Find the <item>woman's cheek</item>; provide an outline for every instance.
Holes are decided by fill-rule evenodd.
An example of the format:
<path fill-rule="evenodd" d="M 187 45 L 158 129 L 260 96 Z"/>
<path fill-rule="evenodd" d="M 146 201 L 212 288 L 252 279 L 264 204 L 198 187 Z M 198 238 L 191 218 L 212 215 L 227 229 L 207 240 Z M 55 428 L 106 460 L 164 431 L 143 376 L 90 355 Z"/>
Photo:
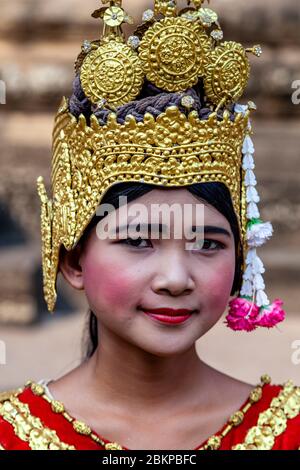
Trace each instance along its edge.
<path fill-rule="evenodd" d="M 228 263 L 221 263 L 218 268 L 208 272 L 206 276 L 205 289 L 207 293 L 207 300 L 210 307 L 213 308 L 223 310 L 226 308 L 230 295 L 234 278 L 234 271 L 232 265 L 228 265 Z"/>
<path fill-rule="evenodd" d="M 83 267 L 83 271 L 84 287 L 86 295 L 90 303 L 96 308 L 101 306 L 105 308 L 112 309 L 124 308 L 134 297 L 134 291 L 136 294 L 137 286 L 135 281 L 129 273 L 126 273 L 120 264 L 110 259 L 105 262 L 97 263 L 97 260 L 91 261 L 87 260 Z"/>

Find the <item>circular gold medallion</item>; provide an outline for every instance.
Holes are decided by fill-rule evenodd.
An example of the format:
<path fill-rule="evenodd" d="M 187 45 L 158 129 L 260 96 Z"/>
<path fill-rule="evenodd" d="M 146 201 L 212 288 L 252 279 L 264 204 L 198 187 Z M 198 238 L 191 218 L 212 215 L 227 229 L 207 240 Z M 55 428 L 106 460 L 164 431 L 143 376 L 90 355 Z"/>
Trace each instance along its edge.
<path fill-rule="evenodd" d="M 140 44 L 139 53 L 147 79 L 158 87 L 171 92 L 184 91 L 197 83 L 199 77 L 203 75 L 207 57 L 210 51 L 211 45 L 211 41 L 204 29 L 200 24 L 193 23 L 182 17 L 175 18 L 166 18 L 156 23 L 153 27 L 149 28 Z"/>
<path fill-rule="evenodd" d="M 242 95 L 248 83 L 250 72 L 250 65 L 245 50 L 242 45 L 234 42 L 224 42 L 223 44 L 215 48 L 211 55 L 210 59 L 207 66 L 204 80 L 204 84 L 207 97 L 215 104 L 219 104 L 224 99 L 227 104 L 238 100 Z"/>
<path fill-rule="evenodd" d="M 127 45 L 121 42 L 115 41 L 109 41 L 90 53 L 82 63 L 80 76 L 82 87 L 86 95 L 94 104 L 104 98 L 108 104 L 116 107 L 124 104 L 136 98 L 142 87 L 144 75 L 140 59 L 136 53 Z"/>

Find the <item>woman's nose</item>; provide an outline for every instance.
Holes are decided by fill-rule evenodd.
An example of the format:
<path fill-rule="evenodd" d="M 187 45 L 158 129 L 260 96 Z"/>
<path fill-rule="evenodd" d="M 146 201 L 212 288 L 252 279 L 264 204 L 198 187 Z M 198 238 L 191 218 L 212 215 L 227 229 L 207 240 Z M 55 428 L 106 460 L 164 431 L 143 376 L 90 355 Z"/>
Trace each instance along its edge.
<path fill-rule="evenodd" d="M 160 259 L 160 263 L 152 283 L 152 288 L 155 293 L 165 293 L 167 292 L 175 296 L 191 293 L 195 287 L 195 283 L 188 263 L 182 259 L 182 256 L 171 252 L 169 255 L 164 256 Z"/>

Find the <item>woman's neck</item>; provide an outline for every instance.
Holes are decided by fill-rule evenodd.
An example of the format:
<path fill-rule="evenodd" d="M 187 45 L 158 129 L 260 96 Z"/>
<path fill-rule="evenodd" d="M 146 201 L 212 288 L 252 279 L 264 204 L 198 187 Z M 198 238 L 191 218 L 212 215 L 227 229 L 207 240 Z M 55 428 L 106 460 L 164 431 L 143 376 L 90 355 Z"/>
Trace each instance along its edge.
<path fill-rule="evenodd" d="M 131 346 L 125 347 L 123 343 L 119 343 L 116 347 L 111 349 L 105 344 L 100 345 L 91 359 L 87 362 L 85 372 L 87 381 L 98 396 L 116 406 L 125 406 L 129 410 L 140 410 L 144 413 L 153 409 L 157 411 L 160 407 L 167 411 L 186 406 L 189 402 L 196 388 L 199 390 L 202 373 L 204 378 L 206 367 L 199 358 L 194 346 L 188 351 L 168 357 L 159 357 Z"/>

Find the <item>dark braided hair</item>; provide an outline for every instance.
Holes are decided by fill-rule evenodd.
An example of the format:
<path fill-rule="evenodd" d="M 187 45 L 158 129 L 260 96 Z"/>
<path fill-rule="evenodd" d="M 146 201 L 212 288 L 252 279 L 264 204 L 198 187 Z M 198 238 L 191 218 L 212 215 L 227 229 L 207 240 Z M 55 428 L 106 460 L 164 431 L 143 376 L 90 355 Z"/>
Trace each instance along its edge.
<path fill-rule="evenodd" d="M 136 100 L 119 107 L 116 109 L 117 123 L 124 124 L 126 117 L 130 115 L 134 117 L 138 123 L 143 121 L 145 114 L 149 113 L 156 117 L 165 111 L 167 107 L 173 106 L 177 106 L 181 112 L 187 115 L 190 111 L 180 103 L 183 95 L 190 95 L 194 100 L 193 110 L 197 111 L 198 115 L 201 120 L 207 120 L 213 109 L 205 103 L 206 100 L 202 82 L 201 79 L 196 86 L 183 93 L 167 93 L 146 80 L 139 96 Z M 78 118 L 80 114 L 83 114 L 89 123 L 90 114 L 94 113 L 97 117 L 100 125 L 106 125 L 108 115 L 112 112 L 107 109 L 100 109 L 93 111 L 96 109 L 86 97 L 82 88 L 79 75 L 75 77 L 73 84 L 73 93 L 69 101 L 69 109 L 72 114 Z M 234 105 L 230 105 L 227 109 L 229 110 L 231 120 L 234 120 Z M 223 110 L 220 109 L 217 114 L 220 121 L 223 117 Z"/>
<path fill-rule="evenodd" d="M 156 118 L 170 106 L 177 106 L 186 116 L 190 111 L 181 104 L 182 95 L 191 95 L 194 99 L 193 109 L 197 111 L 200 120 L 207 120 L 214 108 L 207 103 L 201 79 L 198 84 L 184 93 L 167 93 L 146 81 L 137 99 L 116 109 L 117 122 L 123 125 L 127 116 L 134 116 L 137 122 L 141 122 L 146 113 L 150 113 Z M 200 199 L 215 207 L 229 222 L 234 236 L 236 253 L 235 274 L 231 295 L 240 289 L 242 278 L 242 260 L 239 254 L 240 239 L 238 221 L 233 206 L 229 190 L 223 183 L 213 182 L 209 183 L 197 183 L 186 186 L 187 190 Z M 73 93 L 69 101 L 69 111 L 77 118 L 83 113 L 89 125 L 91 113 L 95 113 L 101 126 L 105 125 L 110 111 L 109 109 L 96 109 L 85 95 L 80 82 L 80 77 L 76 76 L 73 85 Z M 125 182 L 116 184 L 107 191 L 100 204 L 112 204 L 116 210 L 119 206 L 119 196 L 127 196 L 128 203 L 157 188 L 157 185 L 134 182 Z M 90 310 L 88 328 L 88 345 L 83 356 L 87 359 L 93 355 L 98 346 L 98 323 L 96 315 Z M 94 226 L 105 216 L 99 217 L 95 216 L 86 229 L 79 243 L 83 243 Z M 234 104 L 226 108 L 230 114 L 230 119 L 234 121 Z M 219 120 L 222 120 L 224 110 L 220 109 L 217 114 Z M 167 186 L 161 189 L 168 190 Z"/>

